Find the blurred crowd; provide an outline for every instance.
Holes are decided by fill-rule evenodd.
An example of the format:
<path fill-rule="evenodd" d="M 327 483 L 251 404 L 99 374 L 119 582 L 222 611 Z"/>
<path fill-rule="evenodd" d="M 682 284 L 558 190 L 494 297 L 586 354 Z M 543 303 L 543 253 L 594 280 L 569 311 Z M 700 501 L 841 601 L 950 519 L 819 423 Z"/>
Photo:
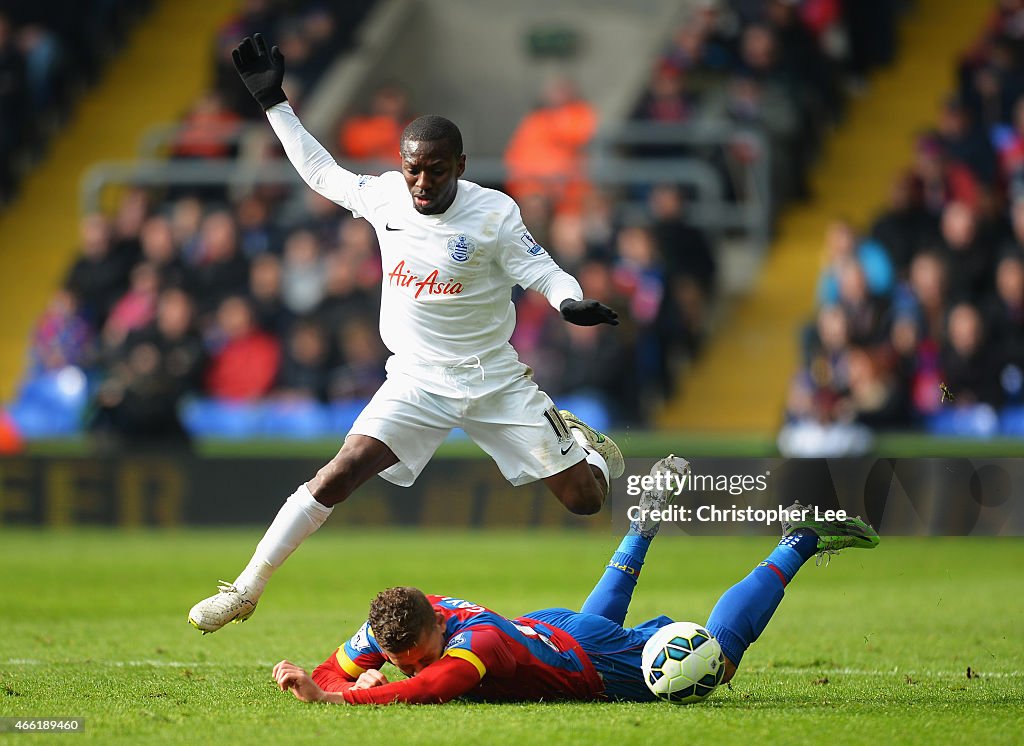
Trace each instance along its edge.
<path fill-rule="evenodd" d="M 173 143 L 171 154 L 178 158 L 229 158 L 241 155 L 239 135 L 244 124 L 263 120 L 263 112 L 251 96 L 234 69 L 231 52 L 244 37 L 260 32 L 279 46 L 287 61 L 284 89 L 296 109 L 301 108 L 303 100 L 339 53 L 351 45 L 355 32 L 375 0 L 347 0 L 343 3 L 325 3 L 320 0 L 241 0 L 238 14 L 220 27 L 215 41 L 213 86 L 197 99 L 183 118 L 181 130 Z"/>
<path fill-rule="evenodd" d="M 290 101 L 298 107 L 320 77 L 340 53 L 351 46 L 356 30 L 374 4 L 374 0 L 346 0 L 342 2 L 325 2 L 321 0 L 240 0 L 240 13 L 221 27 L 217 37 L 214 64 L 214 92 L 222 101 L 226 109 L 247 120 L 262 120 L 263 112 L 242 83 L 233 66 L 231 51 L 246 36 L 261 33 L 279 47 L 287 61 L 284 88 Z"/>
<path fill-rule="evenodd" d="M 817 316 L 805 335 L 803 368 L 791 386 L 787 415 L 792 423 L 846 430 L 924 427 L 935 433 L 968 435 L 1021 434 L 1024 399 L 1024 1 L 1000 0 L 979 39 L 957 63 L 957 90 L 941 103 L 935 126 L 917 137 L 912 166 L 893 183 L 887 206 L 870 225 L 861 227 L 837 219 L 827 228 L 817 298 Z"/>
<path fill-rule="evenodd" d="M 39 320 L 32 339 L 30 368 L 11 413 L 27 434 L 81 430 L 81 419 L 60 417 L 63 408 L 84 405 L 85 427 L 125 442 L 186 442 L 192 432 L 217 425 L 222 412 L 200 406 L 184 409 L 185 398 L 242 403 L 272 400 L 303 415 L 302 403 L 368 398 L 383 380 L 384 351 L 376 330 L 380 273 L 375 238 L 369 225 L 304 189 L 302 209 L 282 209 L 294 190 L 260 186 L 239 194 L 224 187 L 193 189 L 179 187 L 157 190 L 123 189 L 113 214 L 91 213 L 81 220 L 78 257 Z M 282 47 L 288 59 L 287 89 L 296 106 L 347 43 L 372 1 L 339 5 L 310 1 L 243 0 L 239 13 L 220 29 L 214 56 L 215 82 L 186 115 L 170 153 L 177 158 L 224 158 L 238 154 L 237 127 L 263 114 L 237 78 L 229 53 L 243 36 L 260 30 Z M 83 372 L 81 380 L 67 376 L 70 369 Z"/>
<path fill-rule="evenodd" d="M 91 214 L 82 219 L 79 257 L 38 323 L 32 346 L 32 368 L 23 389 L 46 401 L 61 398 L 41 385 L 50 380 L 58 392 L 73 389 L 67 370 L 84 370 L 88 428 L 134 442 L 186 441 L 190 435 L 342 435 L 360 407 L 383 382 L 386 354 L 376 329 L 381 271 L 375 234 L 369 224 L 309 191 L 263 186 L 245 190 L 125 190 L 113 215 Z M 516 197 L 530 231 L 593 297 L 619 310 L 623 323 L 618 328 L 565 325 L 542 297 L 532 292 L 514 291 L 518 320 L 512 341 L 544 390 L 601 427 L 648 423 L 705 340 L 720 278 L 715 240 L 689 222 L 689 194 L 664 183 L 617 193 L 587 182 L 582 167 L 599 118 L 573 80 L 555 75 L 540 91 L 535 109 L 525 113 L 504 152 L 509 182 L 500 186 Z M 767 124 L 776 108 L 790 109 L 788 126 L 770 138 L 772 148 L 789 149 L 779 176 L 795 179 L 783 194 L 794 198 L 809 160 L 808 137 L 820 137 L 827 122 L 840 116 L 847 86 L 872 65 L 885 63 L 894 50 L 876 39 L 856 52 L 858 13 L 880 28 L 889 22 L 847 2 L 738 0 L 699 3 L 656 63 L 649 89 L 638 93 L 636 117 L 683 123 L 696 114 Z M 231 68 L 230 50 L 244 35 L 259 30 L 281 46 L 289 63 L 285 89 L 298 105 L 346 43 L 370 3 L 333 4 L 244 0 L 242 12 L 221 30 L 216 53 L 216 84 L 188 113 L 171 152 L 177 158 L 245 157 L 232 133 L 261 114 Z M 363 110 L 339 121 L 334 149 L 339 158 L 396 165 L 400 132 L 418 112 L 407 86 L 398 81 L 380 87 Z M 836 34 L 847 40 L 836 53 Z"/>
<path fill-rule="evenodd" d="M 848 96 L 861 90 L 871 69 L 890 63 L 897 52 L 895 28 L 903 2 L 889 0 L 700 0 L 689 18 L 676 31 L 655 67 L 633 114 L 636 120 L 674 124 L 696 124 L 722 129 L 724 124 L 760 133 L 762 141 L 737 136 L 724 146 L 709 147 L 646 145 L 634 149 L 638 155 L 658 156 L 690 154 L 706 158 L 717 167 L 734 196 L 745 188 L 737 175 L 756 161 L 768 157 L 773 207 L 778 208 L 789 200 L 810 198 L 806 175 L 830 126 L 841 120 Z"/>
<path fill-rule="evenodd" d="M 96 82 L 104 62 L 117 51 L 131 26 L 151 5 L 150 0 L 50 0 L 43 2 L 24 0 L 6 0 L 0 6 L 0 208 L 14 197 L 20 178 L 45 149 L 48 139 L 69 115 L 72 104 L 82 89 Z"/>

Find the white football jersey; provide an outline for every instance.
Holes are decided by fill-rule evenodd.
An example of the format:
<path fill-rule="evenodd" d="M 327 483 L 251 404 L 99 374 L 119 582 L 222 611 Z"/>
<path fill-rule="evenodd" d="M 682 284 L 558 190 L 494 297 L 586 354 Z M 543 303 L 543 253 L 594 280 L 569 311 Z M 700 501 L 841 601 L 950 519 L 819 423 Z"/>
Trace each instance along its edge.
<path fill-rule="evenodd" d="M 381 251 L 383 271 L 380 328 L 383 343 L 398 357 L 432 365 L 456 365 L 506 348 L 516 322 L 510 291 L 515 284 L 543 292 L 555 308 L 565 298 L 582 299 L 582 291 L 577 281 L 561 269 L 525 228 L 517 204 L 506 194 L 460 179 L 454 203 L 441 215 L 423 215 L 415 210 L 402 173 L 395 171 L 378 176 L 361 176 L 343 169 L 305 130 L 286 102 L 266 112 L 291 161 L 312 189 L 365 219 L 376 229 Z"/>

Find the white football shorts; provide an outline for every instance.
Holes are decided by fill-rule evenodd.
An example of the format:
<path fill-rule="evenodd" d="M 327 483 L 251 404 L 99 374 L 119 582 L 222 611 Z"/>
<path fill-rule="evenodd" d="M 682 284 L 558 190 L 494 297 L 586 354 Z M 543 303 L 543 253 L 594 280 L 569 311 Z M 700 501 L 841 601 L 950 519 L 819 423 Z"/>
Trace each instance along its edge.
<path fill-rule="evenodd" d="M 511 346 L 482 360 L 474 356 L 453 366 L 426 365 L 390 358 L 387 365 L 388 378 L 353 423 L 350 433 L 372 437 L 386 444 L 400 461 L 379 475 L 398 486 L 411 486 L 452 428 L 459 427 L 493 459 L 506 479 L 516 486 L 557 474 L 583 460 L 586 455 L 568 429 L 551 400 L 532 380 L 532 371 L 520 361 Z"/>

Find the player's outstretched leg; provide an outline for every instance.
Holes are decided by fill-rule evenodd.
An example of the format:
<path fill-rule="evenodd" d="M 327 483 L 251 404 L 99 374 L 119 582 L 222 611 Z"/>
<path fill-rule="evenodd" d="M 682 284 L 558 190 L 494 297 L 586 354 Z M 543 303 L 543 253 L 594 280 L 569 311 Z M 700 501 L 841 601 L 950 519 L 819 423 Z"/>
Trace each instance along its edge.
<path fill-rule="evenodd" d="M 675 494 L 672 484 L 676 477 L 689 472 L 690 466 L 688 460 L 671 455 L 656 462 L 650 471 L 650 475 L 656 479 L 655 489 L 644 491 L 639 501 L 640 519 L 631 522 L 630 529 L 611 558 L 601 578 L 583 605 L 581 612 L 597 614 L 619 624 L 623 624 L 650 544 L 660 527 L 661 521 L 652 518 L 668 506 Z"/>
<path fill-rule="evenodd" d="M 369 436 L 350 435 L 336 456 L 317 473 L 313 480 L 301 486 L 287 499 L 261 540 L 247 566 L 233 583 L 221 581 L 218 586 L 218 593 L 195 604 L 187 615 L 189 623 L 204 633 L 214 632 L 230 622 L 243 622 L 251 616 L 272 574 L 305 539 L 319 528 L 332 513 L 334 505 L 346 499 L 351 492 L 378 472 L 397 462 L 394 453 L 383 443 Z"/>
<path fill-rule="evenodd" d="M 625 468 L 624 459 L 621 451 L 610 437 L 590 427 L 577 416 L 568 410 L 560 410 L 560 414 L 579 444 L 590 454 L 594 453 L 599 454 L 603 460 L 610 479 L 616 479 L 624 473 Z M 587 462 L 592 461 L 588 456 Z"/>
<path fill-rule="evenodd" d="M 250 562 L 233 584 L 222 580 L 218 585 L 218 593 L 195 604 L 187 615 L 189 623 L 204 633 L 214 632 L 230 622 L 243 622 L 252 615 L 271 575 L 301 542 L 321 526 L 334 509 L 318 503 L 304 483 L 287 499 L 258 545 Z"/>
<path fill-rule="evenodd" d="M 719 642 L 727 659 L 725 681 L 731 679 L 746 650 L 762 633 L 783 598 L 784 589 L 804 563 L 816 554 L 833 554 L 845 548 L 873 548 L 879 544 L 878 533 L 858 517 L 840 521 L 814 521 L 812 510 L 797 503 L 786 510 L 791 519 L 782 521 L 784 535 L 778 547 L 746 577 L 723 594 L 712 611 L 706 626 Z"/>

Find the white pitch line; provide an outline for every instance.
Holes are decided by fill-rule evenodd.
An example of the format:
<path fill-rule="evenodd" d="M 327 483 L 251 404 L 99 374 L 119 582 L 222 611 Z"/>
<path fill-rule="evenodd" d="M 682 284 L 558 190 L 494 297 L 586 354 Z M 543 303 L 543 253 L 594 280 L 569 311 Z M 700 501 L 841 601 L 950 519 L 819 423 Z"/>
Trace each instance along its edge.
<path fill-rule="evenodd" d="M 825 674 L 863 676 L 895 676 L 902 675 L 940 677 L 966 677 L 966 665 L 965 668 L 955 671 L 947 671 L 899 669 L 881 670 L 877 669 L 833 668 L 824 667 L 813 668 L 780 667 L 749 669 L 740 669 L 741 673 L 769 675 L 773 673 L 794 674 Z M 972 674 L 980 678 L 1009 678 L 1024 677 L 1024 671 L 1013 671 L 987 672 L 983 670 L 976 670 L 972 668 Z"/>
<path fill-rule="evenodd" d="M 0 662 L 0 665 L 19 666 L 63 665 L 85 664 L 95 666 L 130 667 L 183 668 L 218 667 L 250 667 L 271 668 L 276 663 L 268 661 L 246 662 L 181 661 L 158 659 L 148 659 L 121 661 L 100 660 L 78 661 L 49 661 L 25 658 L 13 658 Z M 966 665 L 963 669 L 940 671 L 933 670 L 871 669 L 815 667 L 811 668 L 781 667 L 741 669 L 741 673 L 761 675 L 781 674 L 814 675 L 823 674 L 878 677 L 906 675 L 938 678 L 951 677 L 966 677 Z M 1024 678 L 1024 671 L 975 671 L 972 666 L 972 672 L 980 678 Z"/>
<path fill-rule="evenodd" d="M 70 665 L 81 664 L 95 666 L 124 667 L 190 668 L 205 667 L 273 667 L 274 663 L 268 662 L 259 662 L 251 663 L 247 662 L 181 661 L 154 659 L 131 660 L 125 661 L 95 660 L 67 661 L 49 661 L 34 659 L 15 658 L 0 662 L 0 665 L 17 665 L 28 666 L 51 665 Z"/>

